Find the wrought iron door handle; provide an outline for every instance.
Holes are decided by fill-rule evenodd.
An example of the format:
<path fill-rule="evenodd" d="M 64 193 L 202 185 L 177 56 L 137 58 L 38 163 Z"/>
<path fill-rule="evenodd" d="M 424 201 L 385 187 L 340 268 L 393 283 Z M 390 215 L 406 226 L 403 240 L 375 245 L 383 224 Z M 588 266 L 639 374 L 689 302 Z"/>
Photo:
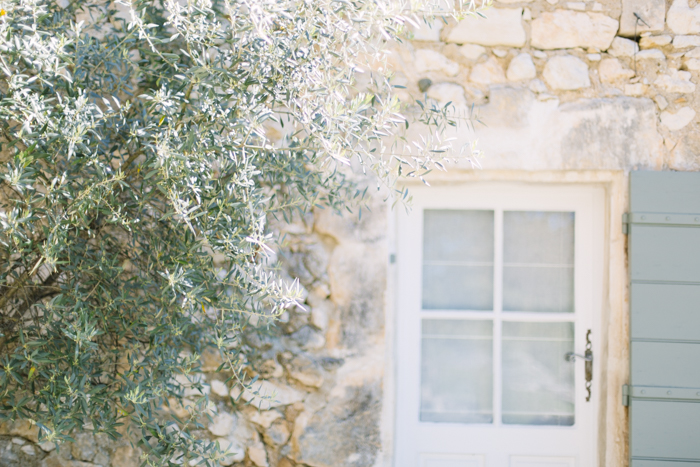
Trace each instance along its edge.
<path fill-rule="evenodd" d="M 592 344 L 590 338 L 591 330 L 588 330 L 586 337 L 586 349 L 583 355 L 572 352 L 567 352 L 564 357 L 566 361 L 574 362 L 577 357 L 585 361 L 585 377 L 587 394 L 586 401 L 589 402 L 591 398 L 592 377 L 593 369 L 593 359 Z"/>

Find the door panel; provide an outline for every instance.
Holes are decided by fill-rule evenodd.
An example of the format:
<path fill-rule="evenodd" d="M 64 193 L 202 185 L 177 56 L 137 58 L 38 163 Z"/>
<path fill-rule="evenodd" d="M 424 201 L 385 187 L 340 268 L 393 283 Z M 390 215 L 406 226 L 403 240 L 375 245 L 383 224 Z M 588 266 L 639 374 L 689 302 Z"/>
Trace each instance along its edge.
<path fill-rule="evenodd" d="M 598 189 L 495 184 L 478 186 L 413 188 L 414 205 L 410 214 L 399 213 L 397 232 L 397 391 L 395 467 L 536 467 L 593 467 L 597 466 L 596 420 L 599 395 L 599 365 L 593 364 L 590 401 L 586 389 L 585 360 L 565 358 L 568 353 L 584 354 L 587 332 L 592 331 L 592 350 L 597 359 L 600 335 L 597 318 L 602 302 L 603 191 Z"/>

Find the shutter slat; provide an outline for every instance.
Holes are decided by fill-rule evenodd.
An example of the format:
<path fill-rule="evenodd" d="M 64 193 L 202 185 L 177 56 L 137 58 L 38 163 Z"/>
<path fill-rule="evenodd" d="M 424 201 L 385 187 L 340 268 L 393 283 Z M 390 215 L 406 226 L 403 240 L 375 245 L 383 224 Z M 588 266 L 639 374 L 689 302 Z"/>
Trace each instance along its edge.
<path fill-rule="evenodd" d="M 630 331 L 632 339 L 657 339 L 689 341 L 698 339 L 698 329 L 700 329 L 700 285 L 654 284 L 632 283 L 631 288 L 631 326 Z"/>
<path fill-rule="evenodd" d="M 690 372 L 687 364 L 690 358 L 700 362 L 700 344 L 660 342 L 647 342 L 631 341 L 631 366 L 630 381 L 631 385 L 671 387 L 700 388 L 700 368 Z M 700 445 L 700 432 L 698 440 Z"/>
<path fill-rule="evenodd" d="M 632 281 L 659 281 L 700 282 L 700 228 L 679 226 L 647 225 L 632 225 L 630 232 L 630 249 L 633 260 L 630 264 Z"/>
<path fill-rule="evenodd" d="M 632 457 L 652 457 L 670 459 L 700 459 L 700 403 L 672 401 L 657 401 L 633 400 L 631 404 L 630 429 L 631 441 L 630 448 Z"/>

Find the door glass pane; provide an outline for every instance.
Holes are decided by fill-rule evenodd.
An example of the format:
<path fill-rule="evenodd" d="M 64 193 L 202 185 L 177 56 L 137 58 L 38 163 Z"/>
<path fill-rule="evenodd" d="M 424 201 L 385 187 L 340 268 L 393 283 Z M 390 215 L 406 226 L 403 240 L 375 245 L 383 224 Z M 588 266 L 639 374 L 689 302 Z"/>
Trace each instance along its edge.
<path fill-rule="evenodd" d="M 493 304 L 494 211 L 462 210 L 424 210 L 423 268 L 422 283 L 422 309 L 492 310 Z"/>
<path fill-rule="evenodd" d="M 574 294 L 574 212 L 536 212 L 508 211 L 504 213 L 504 255 L 503 288 L 503 310 L 508 311 L 561 312 L 573 312 Z"/>
<path fill-rule="evenodd" d="M 493 419 L 492 401 L 493 383 L 492 367 L 493 363 L 493 325 L 491 321 L 485 321 L 422 319 L 421 395 L 420 421 L 432 422 L 485 423 L 492 423 Z"/>
<path fill-rule="evenodd" d="M 543 323 L 503 322 L 502 328 L 503 382 L 503 423 L 509 424 L 570 426 L 574 424 L 575 393 L 574 386 L 574 363 L 565 360 L 565 354 L 574 350 L 574 324 L 569 322 L 563 323 Z"/>

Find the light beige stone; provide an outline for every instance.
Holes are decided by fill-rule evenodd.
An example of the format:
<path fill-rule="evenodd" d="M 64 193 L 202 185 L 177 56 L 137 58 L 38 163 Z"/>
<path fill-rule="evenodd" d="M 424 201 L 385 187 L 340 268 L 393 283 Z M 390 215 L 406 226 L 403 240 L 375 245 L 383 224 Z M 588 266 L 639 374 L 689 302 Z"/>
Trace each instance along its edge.
<path fill-rule="evenodd" d="M 431 20 L 420 20 L 418 27 L 412 26 L 412 39 L 417 41 L 436 42 L 440 40 L 440 35 L 445 23 L 440 19 Z"/>
<path fill-rule="evenodd" d="M 636 61 L 648 60 L 652 60 L 660 62 L 665 62 L 666 58 L 665 54 L 659 49 L 650 49 L 646 50 L 642 50 L 636 54 Z"/>
<path fill-rule="evenodd" d="M 324 301 L 315 305 L 311 309 L 311 324 L 320 330 L 325 331 L 328 327 L 330 316 L 332 312 L 333 308 L 332 302 L 328 301 Z"/>
<path fill-rule="evenodd" d="M 588 66 L 581 60 L 576 57 L 569 55 L 551 57 L 545 66 L 543 73 L 543 77 L 548 86 L 553 89 L 564 90 L 573 90 L 588 87 L 591 85 L 590 79 L 588 73 Z"/>
<path fill-rule="evenodd" d="M 600 12 L 603 11 L 603 6 L 602 4 L 598 2 L 594 2 L 593 4 L 592 11 L 596 12 Z"/>
<path fill-rule="evenodd" d="M 270 427 L 273 422 L 278 419 L 281 418 L 281 414 L 275 410 L 261 411 L 256 410 L 251 413 L 248 416 L 251 422 L 262 427 L 266 429 Z"/>
<path fill-rule="evenodd" d="M 636 83 L 632 84 L 626 84 L 624 88 L 624 94 L 628 96 L 638 97 L 644 95 L 646 90 L 647 86 L 642 83 Z"/>
<path fill-rule="evenodd" d="M 290 432 L 286 422 L 283 420 L 276 420 L 272 425 L 269 430 L 265 434 L 265 440 L 270 444 L 278 446 L 285 444 L 289 438 L 291 433 Z"/>
<path fill-rule="evenodd" d="M 29 456 L 35 456 L 36 454 L 35 448 L 31 445 L 27 445 L 20 448 L 20 450 L 25 454 Z"/>
<path fill-rule="evenodd" d="M 700 71 L 700 59 L 695 58 L 691 58 L 684 61 L 684 65 L 687 70 L 694 71 Z"/>
<path fill-rule="evenodd" d="M 618 28 L 618 22 L 608 16 L 598 13 L 583 13 L 566 10 L 557 10 L 553 12 L 543 12 L 540 17 L 531 22 L 531 43 L 533 47 L 540 49 L 556 49 L 582 47 L 584 48 L 595 47 L 601 50 L 607 50 L 610 46 Z"/>
<path fill-rule="evenodd" d="M 623 67 L 619 60 L 613 58 L 608 59 L 603 59 L 600 63 L 598 69 L 601 81 L 608 83 L 612 83 L 617 81 L 629 79 L 635 75 L 634 71 L 625 67 Z"/>
<path fill-rule="evenodd" d="M 524 8 L 522 17 L 524 21 L 531 21 L 532 19 L 532 13 L 530 9 L 531 8 Z"/>
<path fill-rule="evenodd" d="M 580 11 L 585 11 L 586 9 L 586 3 L 584 2 L 566 2 L 566 7 L 571 10 Z"/>
<path fill-rule="evenodd" d="M 499 48 L 494 48 L 493 50 L 492 48 L 492 53 L 497 57 L 501 58 L 505 58 L 506 57 L 508 53 L 507 50 L 506 50 Z"/>
<path fill-rule="evenodd" d="M 696 35 L 678 35 L 673 38 L 673 47 L 677 49 L 700 46 L 700 36 Z"/>
<path fill-rule="evenodd" d="M 498 61 L 495 58 L 491 57 L 486 62 L 475 65 L 472 69 L 470 76 L 470 81 L 479 84 L 483 84 L 485 85 L 502 83 L 506 81 L 505 75 L 502 67 Z"/>
<path fill-rule="evenodd" d="M 661 123 L 672 131 L 677 131 L 687 126 L 696 116 L 696 111 L 689 107 L 683 107 L 674 114 L 667 111 L 662 112 L 660 116 Z"/>
<path fill-rule="evenodd" d="M 665 20 L 666 6 L 665 0 L 622 0 L 622 13 L 620 19 L 620 27 L 619 34 L 623 36 L 632 37 L 635 33 L 640 34 L 643 32 L 659 32 L 663 31 L 665 27 L 664 20 Z M 637 20 L 634 14 L 635 12 L 643 19 L 644 23 Z"/>
<path fill-rule="evenodd" d="M 667 92 L 678 93 L 694 93 L 696 86 L 691 80 L 691 73 L 686 71 L 681 71 L 670 69 L 667 75 L 660 75 L 654 82 L 655 86 Z"/>
<path fill-rule="evenodd" d="M 620 37 L 615 37 L 612 42 L 610 49 L 608 51 L 609 54 L 615 57 L 631 57 L 639 51 L 639 47 L 637 43 L 631 40 Z"/>
<path fill-rule="evenodd" d="M 223 451 L 228 451 L 228 455 L 219 461 L 220 465 L 227 467 L 233 465 L 234 463 L 243 461 L 245 458 L 245 449 L 234 441 L 224 438 L 220 438 L 216 440 Z"/>
<path fill-rule="evenodd" d="M 224 437 L 230 435 L 234 429 L 237 421 L 237 418 L 233 415 L 226 412 L 222 412 L 213 417 L 212 423 L 208 426 L 208 430 L 215 436 L 220 437 Z"/>
<path fill-rule="evenodd" d="M 587 54 L 587 56 L 586 56 L 589 61 L 597 62 L 601 60 L 602 56 L 598 53 L 593 53 L 595 54 Z"/>
<path fill-rule="evenodd" d="M 454 76 L 458 74 L 459 70 L 459 65 L 438 52 L 427 49 L 420 49 L 415 52 L 415 58 L 414 65 L 417 72 L 422 73 L 433 71 L 441 72 L 449 76 Z"/>
<path fill-rule="evenodd" d="M 268 381 L 256 382 L 253 386 L 253 391 L 245 390 L 241 396 L 246 402 L 253 401 L 251 405 L 262 410 L 267 410 L 276 407 L 289 405 L 303 400 L 303 394 L 300 392 L 290 387 Z M 236 392 L 234 397 L 233 389 L 231 396 L 235 399 L 239 393 Z M 254 392 L 258 392 L 257 396 Z"/>
<path fill-rule="evenodd" d="M 700 47 L 698 47 L 694 49 L 685 53 L 684 56 L 686 58 L 700 58 Z"/>
<path fill-rule="evenodd" d="M 670 44 L 673 38 L 669 35 L 656 35 L 654 36 L 645 36 L 640 39 L 640 47 L 643 49 L 648 49 L 652 48 L 661 47 Z"/>
<path fill-rule="evenodd" d="M 427 94 L 428 97 L 437 101 L 442 105 L 451 102 L 456 106 L 466 106 L 467 102 L 464 95 L 464 89 L 461 85 L 454 83 L 438 83 L 433 85 L 428 89 Z"/>
<path fill-rule="evenodd" d="M 259 467 L 269 467 L 267 456 L 263 442 L 258 441 L 258 442 L 248 447 L 248 456 L 253 464 Z"/>
<path fill-rule="evenodd" d="M 689 0 L 675 0 L 667 13 L 667 23 L 670 29 L 676 34 L 700 34 L 700 5 L 693 8 L 689 7 Z"/>
<path fill-rule="evenodd" d="M 478 60 L 480 57 L 486 53 L 486 49 L 484 47 L 474 44 L 465 44 L 459 47 L 459 51 L 463 56 L 469 60 L 474 61 Z"/>
<path fill-rule="evenodd" d="M 661 111 L 665 110 L 668 107 L 669 103 L 662 95 L 658 95 L 654 97 L 654 100 Z"/>
<path fill-rule="evenodd" d="M 531 56 L 527 53 L 521 53 L 512 59 L 507 70 L 507 76 L 508 80 L 513 81 L 528 80 L 536 77 L 536 69 Z"/>
<path fill-rule="evenodd" d="M 222 382 L 218 380 L 212 380 L 211 383 L 211 389 L 213 393 L 221 397 L 226 397 L 229 393 L 229 391 L 225 383 Z"/>
<path fill-rule="evenodd" d="M 485 13 L 486 19 L 476 16 L 470 16 L 460 21 L 448 34 L 446 40 L 447 42 L 463 44 L 468 43 L 490 46 L 507 46 L 522 47 L 526 41 L 526 35 L 522 21 L 522 8 L 490 8 Z"/>

